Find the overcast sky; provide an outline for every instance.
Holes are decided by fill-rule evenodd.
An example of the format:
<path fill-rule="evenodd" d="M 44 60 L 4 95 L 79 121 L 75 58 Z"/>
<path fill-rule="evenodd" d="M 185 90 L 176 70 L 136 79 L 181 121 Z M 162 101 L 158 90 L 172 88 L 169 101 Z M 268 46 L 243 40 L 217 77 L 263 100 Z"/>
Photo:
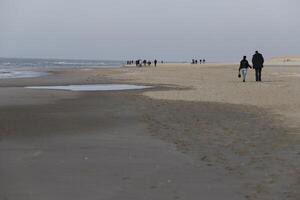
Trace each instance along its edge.
<path fill-rule="evenodd" d="M 194 58 L 206 58 L 212 61 L 238 61 L 242 55 L 251 55 L 255 50 L 259 50 L 267 57 L 282 55 L 300 55 L 300 14 L 298 10 L 300 6 L 300 0 L 152 0 L 0 0 L 0 57 L 65 58 L 92 59 L 115 59 L 154 58 L 178 61 Z"/>

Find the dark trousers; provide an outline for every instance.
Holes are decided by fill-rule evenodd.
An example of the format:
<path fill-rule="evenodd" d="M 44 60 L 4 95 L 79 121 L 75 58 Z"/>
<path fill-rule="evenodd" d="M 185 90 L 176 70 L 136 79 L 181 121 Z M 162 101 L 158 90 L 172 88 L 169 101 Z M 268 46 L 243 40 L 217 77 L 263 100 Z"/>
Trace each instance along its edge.
<path fill-rule="evenodd" d="M 261 81 L 261 74 L 262 68 L 255 68 L 255 71 L 256 81 Z"/>

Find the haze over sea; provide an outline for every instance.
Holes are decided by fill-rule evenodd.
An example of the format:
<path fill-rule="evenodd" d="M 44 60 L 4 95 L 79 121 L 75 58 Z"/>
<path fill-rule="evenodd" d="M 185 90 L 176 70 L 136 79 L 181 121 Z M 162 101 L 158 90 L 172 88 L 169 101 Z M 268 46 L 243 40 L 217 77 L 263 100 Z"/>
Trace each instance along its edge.
<path fill-rule="evenodd" d="M 66 59 L 45 59 L 25 58 L 0 58 L 0 69 L 20 69 L 27 68 L 25 69 L 32 68 L 99 68 L 114 67 L 118 67 L 125 63 L 123 61 L 103 60 L 96 60 Z"/>
<path fill-rule="evenodd" d="M 103 60 L 93 60 L 57 59 L 45 59 L 23 58 L 0 58 L 0 79 L 13 78 L 22 78 L 37 77 L 47 75 L 47 73 L 43 72 L 37 72 L 36 69 L 67 68 L 96 68 L 119 67 L 125 63 L 121 61 Z"/>

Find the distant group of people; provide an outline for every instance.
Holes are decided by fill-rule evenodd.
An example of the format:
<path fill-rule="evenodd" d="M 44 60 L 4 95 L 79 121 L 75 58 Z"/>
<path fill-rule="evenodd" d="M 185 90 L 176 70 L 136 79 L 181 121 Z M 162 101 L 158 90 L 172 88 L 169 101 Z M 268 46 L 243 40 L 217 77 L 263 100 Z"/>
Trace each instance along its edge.
<path fill-rule="evenodd" d="M 155 67 L 157 66 L 158 62 L 159 61 L 155 59 L 153 62 L 150 60 L 146 60 L 139 59 L 134 61 L 133 60 L 127 61 L 127 65 L 132 65 L 134 64 L 138 67 L 147 66 L 151 66 L 153 63 Z M 163 64 L 165 62 L 161 61 L 159 62 Z"/>
<path fill-rule="evenodd" d="M 249 63 L 246 56 L 243 56 L 243 58 L 240 63 L 239 70 L 239 75 L 238 73 L 239 78 L 242 77 L 243 82 L 245 82 L 247 74 L 248 68 L 252 68 L 255 69 L 255 77 L 257 82 L 260 82 L 261 80 L 261 74 L 263 67 L 264 62 L 264 58 L 262 54 L 261 54 L 257 51 L 256 51 L 252 58 L 252 60 L 253 68 Z"/>
<path fill-rule="evenodd" d="M 192 64 L 198 64 L 198 60 L 196 59 L 192 59 L 191 65 Z M 199 64 L 205 64 L 206 60 L 204 59 L 200 59 L 199 62 Z"/>
<path fill-rule="evenodd" d="M 238 77 L 241 78 L 241 76 L 244 83 L 246 81 L 246 77 L 248 72 L 248 68 L 252 69 L 252 67 L 255 71 L 255 78 L 257 82 L 260 82 L 261 80 L 261 75 L 263 67 L 264 62 L 264 58 L 262 54 L 257 51 L 256 51 L 252 58 L 252 62 L 253 66 L 250 65 L 248 61 L 246 56 L 243 56 L 243 58 L 240 62 Z M 129 60 L 127 61 L 127 65 L 134 65 L 134 64 L 138 67 L 147 66 L 151 66 L 153 61 L 144 59 L 145 60 L 139 59 L 137 60 Z M 207 60 L 203 59 L 199 59 L 199 64 L 205 64 Z M 193 58 L 191 64 L 198 64 L 198 60 Z M 156 67 L 158 63 L 159 62 L 155 59 L 153 62 L 154 66 Z M 164 63 L 162 60 L 161 63 Z"/>
<path fill-rule="evenodd" d="M 133 65 L 134 64 L 134 60 L 129 60 L 125 63 L 128 65 Z"/>

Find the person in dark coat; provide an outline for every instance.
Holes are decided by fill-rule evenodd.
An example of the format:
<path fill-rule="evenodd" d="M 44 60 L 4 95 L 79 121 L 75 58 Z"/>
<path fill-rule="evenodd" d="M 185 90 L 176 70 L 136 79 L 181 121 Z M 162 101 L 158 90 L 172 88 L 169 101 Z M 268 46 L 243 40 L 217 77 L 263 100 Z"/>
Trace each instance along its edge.
<path fill-rule="evenodd" d="M 143 60 L 143 65 L 146 66 L 147 64 L 147 60 Z"/>
<path fill-rule="evenodd" d="M 140 60 L 136 60 L 136 65 L 138 68 L 140 64 Z"/>
<path fill-rule="evenodd" d="M 157 66 L 157 62 L 158 62 L 155 58 L 154 63 L 155 68 Z"/>
<path fill-rule="evenodd" d="M 264 58 L 263 58 L 262 54 L 260 54 L 257 50 L 253 56 L 252 61 L 253 67 L 255 70 L 256 81 L 261 81 L 261 74 L 264 62 Z"/>
<path fill-rule="evenodd" d="M 240 78 L 242 74 L 243 78 L 243 82 L 245 82 L 247 74 L 248 68 L 251 68 L 251 65 L 250 67 L 248 60 L 247 62 L 246 56 L 244 56 L 240 63 L 239 72 L 239 76 Z"/>

